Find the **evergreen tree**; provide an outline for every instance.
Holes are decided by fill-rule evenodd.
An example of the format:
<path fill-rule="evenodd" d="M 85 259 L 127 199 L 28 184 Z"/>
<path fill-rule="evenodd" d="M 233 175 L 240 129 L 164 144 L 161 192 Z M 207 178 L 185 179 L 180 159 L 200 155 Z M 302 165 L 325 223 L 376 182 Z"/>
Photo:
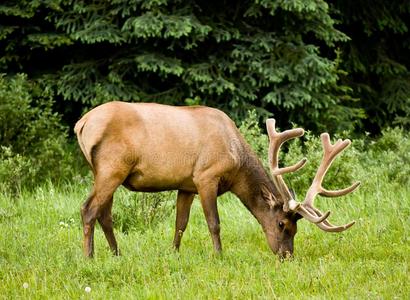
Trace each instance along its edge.
<path fill-rule="evenodd" d="M 393 125 L 410 126 L 410 37 L 409 33 L 410 5 L 409 1 L 355 0 L 334 1 L 333 9 L 336 17 L 341 19 L 340 29 L 351 37 L 350 41 L 342 45 L 342 66 L 349 74 L 342 79 L 344 83 L 352 88 L 353 92 L 352 97 L 359 99 L 358 105 L 366 110 L 367 117 L 364 122 L 366 131 L 379 132 L 383 127 Z"/>
<path fill-rule="evenodd" d="M 360 107 L 355 107 L 349 96 L 349 87 L 340 84 L 339 77 L 343 74 L 336 48 L 348 40 L 347 36 L 335 28 L 335 22 L 330 15 L 328 4 L 322 0 L 285 0 L 221 1 L 115 0 L 108 1 L 46 0 L 7 0 L 0 3 L 0 71 L 9 74 L 23 72 L 44 86 L 55 91 L 57 99 L 57 108 L 70 123 L 77 119 L 80 110 L 109 100 L 151 101 L 175 104 L 203 104 L 222 108 L 236 118 L 242 117 L 249 108 L 256 108 L 260 115 L 274 114 L 283 126 L 295 122 L 314 129 L 344 129 L 352 127 L 361 115 Z"/>

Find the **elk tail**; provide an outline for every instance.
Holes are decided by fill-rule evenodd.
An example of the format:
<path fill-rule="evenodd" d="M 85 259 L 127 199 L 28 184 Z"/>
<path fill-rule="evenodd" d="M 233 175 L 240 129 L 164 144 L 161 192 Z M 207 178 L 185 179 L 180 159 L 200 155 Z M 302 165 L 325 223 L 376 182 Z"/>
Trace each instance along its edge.
<path fill-rule="evenodd" d="M 84 155 L 87 161 L 90 165 L 92 168 L 92 161 L 90 153 L 89 154 L 84 144 L 82 137 L 82 132 L 88 118 L 87 119 L 87 115 L 85 115 L 75 124 L 74 131 L 77 137 L 78 143 L 80 147 L 80 148 Z"/>

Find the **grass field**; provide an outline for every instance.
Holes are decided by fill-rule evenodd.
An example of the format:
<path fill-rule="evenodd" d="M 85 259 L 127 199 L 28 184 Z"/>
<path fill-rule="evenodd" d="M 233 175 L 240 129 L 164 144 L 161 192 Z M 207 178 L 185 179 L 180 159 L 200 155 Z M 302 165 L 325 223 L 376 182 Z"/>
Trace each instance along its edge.
<path fill-rule="evenodd" d="M 117 229 L 116 234 L 122 254 L 119 258 L 111 255 L 101 230 L 97 225 L 95 260 L 83 259 L 81 247 L 82 236 L 79 209 L 88 192 L 88 187 L 85 183 L 57 188 L 50 184 L 15 198 L 0 196 L 0 299 L 42 299 L 46 298 L 83 299 L 221 299 L 267 299 L 308 298 L 331 299 L 349 298 L 372 299 L 410 299 L 409 277 L 410 251 L 410 187 L 386 184 L 382 177 L 374 190 L 363 187 L 353 194 L 340 199 L 319 199 L 318 206 L 332 210 L 331 220 L 338 224 L 355 219 L 357 223 L 353 228 L 341 234 L 324 233 L 315 226 L 303 220 L 298 223 L 299 231 L 295 240 L 295 256 L 293 260 L 281 262 L 270 252 L 259 224 L 238 200 L 233 195 L 225 195 L 219 199 L 222 231 L 223 256 L 213 254 L 211 239 L 198 200 L 194 202 L 191 219 L 183 239 L 180 253 L 175 253 L 171 247 L 174 227 L 174 210 L 169 210 L 168 214 L 154 225 L 136 230 L 130 229 L 127 234 Z M 121 201 L 131 201 L 136 195 L 121 189 L 116 195 L 114 206 L 117 210 Z M 121 211 L 116 210 L 116 214 L 126 213 L 132 215 L 133 210 Z M 87 294 L 86 287 L 92 289 Z M 172 198 L 169 205 L 175 203 Z"/>

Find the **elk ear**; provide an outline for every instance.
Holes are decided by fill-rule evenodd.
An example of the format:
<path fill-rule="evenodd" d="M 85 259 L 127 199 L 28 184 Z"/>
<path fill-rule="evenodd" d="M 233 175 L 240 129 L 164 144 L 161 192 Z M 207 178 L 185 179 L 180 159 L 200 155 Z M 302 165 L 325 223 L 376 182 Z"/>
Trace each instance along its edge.
<path fill-rule="evenodd" d="M 269 205 L 269 206 L 273 208 L 274 206 L 278 205 L 278 202 L 277 202 L 275 197 L 269 189 L 263 184 L 261 187 L 261 192 L 262 196 L 266 201 Z"/>
<path fill-rule="evenodd" d="M 293 219 L 295 222 L 298 221 L 298 220 L 303 218 L 303 216 L 298 213 L 296 213 L 293 215 Z"/>

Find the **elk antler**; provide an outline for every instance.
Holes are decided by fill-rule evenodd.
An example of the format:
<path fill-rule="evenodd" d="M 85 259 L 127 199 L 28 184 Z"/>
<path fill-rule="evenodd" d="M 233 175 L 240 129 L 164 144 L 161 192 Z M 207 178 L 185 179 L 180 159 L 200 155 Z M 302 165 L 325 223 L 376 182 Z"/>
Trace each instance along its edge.
<path fill-rule="evenodd" d="M 328 217 L 329 213 L 319 216 L 317 214 L 313 214 L 308 211 L 299 203 L 294 200 L 282 177 L 283 174 L 297 171 L 305 165 L 307 159 L 303 158 L 302 160 L 290 167 L 279 168 L 279 160 L 278 156 L 281 145 L 288 140 L 294 138 L 302 136 L 304 134 L 304 130 L 300 128 L 293 129 L 278 133 L 275 128 L 275 119 L 268 119 L 266 122 L 270 142 L 269 147 L 269 159 L 271 171 L 274 183 L 283 199 L 284 203 L 283 207 L 285 211 L 297 211 L 305 218 L 314 223 L 319 223 Z"/>
<path fill-rule="evenodd" d="M 278 134 L 275 128 L 275 119 L 268 119 L 266 122 L 270 141 L 269 150 L 269 160 L 274 183 L 282 197 L 284 202 L 284 211 L 293 211 L 298 213 L 306 219 L 314 223 L 320 228 L 325 231 L 332 232 L 338 232 L 346 230 L 354 224 L 354 222 L 341 226 L 335 226 L 325 219 L 330 215 L 330 211 L 323 213 L 312 205 L 317 194 L 329 197 L 334 197 L 348 194 L 354 190 L 359 186 L 359 182 L 354 184 L 350 187 L 342 190 L 332 191 L 328 191 L 322 187 L 322 181 L 328 169 L 336 156 L 350 144 L 350 140 L 342 141 L 338 140 L 335 145 L 331 145 L 328 133 L 321 134 L 321 137 L 324 149 L 324 156 L 311 186 L 308 191 L 305 199 L 303 203 L 299 203 L 293 198 L 282 177 L 283 174 L 296 171 L 305 165 L 307 160 L 304 157 L 302 160 L 290 167 L 279 168 L 278 163 L 278 155 L 280 147 L 284 142 L 292 138 L 299 137 L 304 134 L 304 130 L 300 128 L 288 130 Z"/>
<path fill-rule="evenodd" d="M 304 130 L 301 128 L 297 128 L 278 133 L 275 128 L 275 119 L 269 119 L 266 121 L 268 134 L 270 139 L 269 152 L 269 160 L 271 168 L 272 175 L 276 176 L 291 172 L 295 172 L 305 165 L 307 160 L 308 159 L 304 158 L 293 166 L 283 168 L 279 168 L 278 164 L 279 158 L 278 159 L 279 150 L 282 144 L 288 140 L 294 138 L 299 137 L 304 135 Z"/>
<path fill-rule="evenodd" d="M 314 202 L 315 198 L 318 194 L 327 197 L 335 197 L 345 195 L 354 191 L 360 184 L 360 182 L 355 183 L 349 187 L 341 190 L 330 191 L 322 187 L 322 183 L 323 179 L 334 160 L 339 154 L 351 144 L 351 141 L 347 139 L 343 141 L 339 139 L 333 146 L 330 142 L 330 138 L 328 133 L 322 133 L 321 137 L 324 153 L 322 160 L 312 183 L 301 206 L 313 214 L 320 217 L 324 214 L 321 211 L 314 207 Z M 335 232 L 343 231 L 352 226 L 356 222 L 352 222 L 341 226 L 336 226 L 325 220 L 324 222 L 316 225 L 324 231 Z"/>

